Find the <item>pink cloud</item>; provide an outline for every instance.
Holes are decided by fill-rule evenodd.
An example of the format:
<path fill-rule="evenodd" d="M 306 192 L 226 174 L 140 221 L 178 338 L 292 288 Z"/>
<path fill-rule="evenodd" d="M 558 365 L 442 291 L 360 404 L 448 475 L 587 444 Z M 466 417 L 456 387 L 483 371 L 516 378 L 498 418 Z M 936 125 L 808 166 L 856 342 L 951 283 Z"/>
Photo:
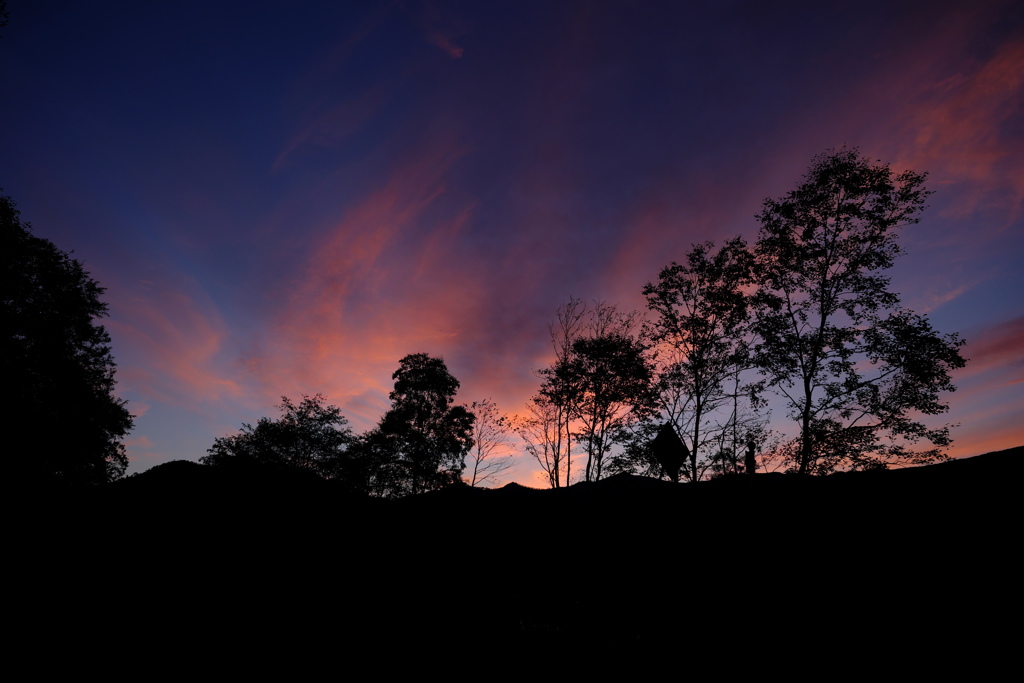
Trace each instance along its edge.
<path fill-rule="evenodd" d="M 1015 125 L 1024 107 L 1024 41 L 1006 43 L 986 62 L 969 62 L 961 69 L 935 82 L 928 82 L 912 91 L 910 108 L 899 134 L 912 141 L 905 149 L 900 161 L 908 167 L 932 169 L 937 181 L 969 183 L 973 189 L 962 193 L 956 205 L 951 207 L 952 215 L 962 217 L 988 203 L 1006 201 L 1012 206 L 1011 220 L 1020 215 L 1020 207 L 1024 192 L 1024 145 L 1000 134 L 1006 125 Z"/>
<path fill-rule="evenodd" d="M 199 292 L 187 293 L 186 289 L 196 289 L 185 282 L 181 283 L 182 290 L 140 282 L 131 295 L 118 298 L 113 307 L 115 314 L 108 323 L 118 348 L 131 349 L 132 355 L 118 368 L 118 378 L 124 390 L 135 391 L 152 400 L 196 408 L 195 399 L 213 401 L 241 395 L 241 388 L 220 357 L 227 335 L 226 328 L 211 300 Z"/>
<path fill-rule="evenodd" d="M 1020 317 L 989 327 L 969 337 L 962 353 L 969 360 L 967 366 L 961 374 L 974 374 L 996 368 L 1001 368 L 1004 381 L 1007 373 L 1018 372 L 1024 372 L 1024 317 Z"/>
<path fill-rule="evenodd" d="M 481 306 L 479 290 L 465 285 L 460 272 L 452 269 L 454 240 L 471 216 L 474 201 L 452 197 L 444 177 L 462 153 L 458 147 L 435 139 L 432 145 L 406 160 L 390 173 L 387 182 L 346 210 L 317 243 L 289 298 L 288 309 L 280 313 L 262 360 L 258 362 L 265 386 L 273 387 L 277 394 L 321 391 L 347 409 L 362 429 L 372 424 L 383 413 L 391 386 L 390 376 L 402 356 L 421 351 L 437 355 L 452 352 L 466 333 L 465 313 Z"/>
<path fill-rule="evenodd" d="M 134 448 L 140 448 L 149 449 L 153 447 L 151 440 L 145 435 L 140 436 L 125 440 L 122 442 L 124 446 Z"/>

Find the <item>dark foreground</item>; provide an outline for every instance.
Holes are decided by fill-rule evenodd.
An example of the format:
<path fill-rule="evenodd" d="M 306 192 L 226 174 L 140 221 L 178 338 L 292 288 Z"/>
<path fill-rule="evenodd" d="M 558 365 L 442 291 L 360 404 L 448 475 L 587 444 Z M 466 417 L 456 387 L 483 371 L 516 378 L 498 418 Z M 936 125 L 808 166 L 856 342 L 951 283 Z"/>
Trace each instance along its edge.
<path fill-rule="evenodd" d="M 14 650 L 45 651 L 45 662 L 87 670 L 123 662 L 128 669 L 203 668 L 207 673 L 306 668 L 312 677 L 325 660 L 354 673 L 370 660 L 374 671 L 435 668 L 456 670 L 466 658 L 505 662 L 596 662 L 621 656 L 717 671 L 768 666 L 814 675 L 824 663 L 843 670 L 871 670 L 896 657 L 903 665 L 944 667 L 954 653 L 978 675 L 1017 656 L 1021 602 L 1021 448 L 912 470 L 847 474 L 808 480 L 781 475 L 729 478 L 692 486 L 629 477 L 557 491 L 536 491 L 512 485 L 498 490 L 455 489 L 396 502 L 348 498 L 327 482 L 277 473 L 230 473 L 190 463 L 169 463 L 111 486 L 75 492 L 12 492 L 18 509 L 12 546 L 9 623 L 18 624 Z"/>

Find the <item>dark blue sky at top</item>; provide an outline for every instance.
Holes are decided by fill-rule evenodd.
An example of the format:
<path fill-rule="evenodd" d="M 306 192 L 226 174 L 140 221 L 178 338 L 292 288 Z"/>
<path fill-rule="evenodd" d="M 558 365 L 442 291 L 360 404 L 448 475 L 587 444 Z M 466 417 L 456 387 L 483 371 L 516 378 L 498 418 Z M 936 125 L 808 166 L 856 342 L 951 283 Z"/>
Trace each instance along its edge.
<path fill-rule="evenodd" d="M 760 201 L 792 189 L 815 154 L 847 143 L 882 161 L 931 172 L 932 208 L 903 238 L 909 254 L 893 276 L 907 304 L 927 310 L 943 331 L 969 330 L 1003 350 L 993 367 L 1020 374 L 1021 357 L 1006 350 L 1020 332 L 1022 153 L 1021 85 L 1024 36 L 1019 5 L 1013 2 L 717 3 L 648 2 L 98 3 L 10 1 L 10 24 L 0 33 L 0 183 L 40 234 L 75 252 L 106 288 L 122 393 L 143 410 L 129 448 L 137 469 L 173 457 L 198 457 L 215 437 L 268 413 L 279 395 L 324 391 L 361 430 L 384 408 L 391 371 L 405 352 L 443 353 L 471 401 L 491 394 L 510 411 L 522 406 L 547 355 L 546 323 L 569 294 L 642 307 L 641 286 L 694 242 L 742 233 L 753 240 Z M 978 378 L 974 404 L 1024 405 L 1019 389 Z M 999 438 L 1020 440 L 1006 407 Z"/>

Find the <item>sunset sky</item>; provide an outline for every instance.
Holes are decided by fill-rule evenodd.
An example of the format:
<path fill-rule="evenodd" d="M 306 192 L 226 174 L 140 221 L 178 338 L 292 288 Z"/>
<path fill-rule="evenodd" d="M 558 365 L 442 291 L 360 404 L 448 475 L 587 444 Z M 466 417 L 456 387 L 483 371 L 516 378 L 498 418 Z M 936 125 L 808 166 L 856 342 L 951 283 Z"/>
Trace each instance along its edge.
<path fill-rule="evenodd" d="M 199 459 L 214 440 L 275 411 L 280 397 L 323 392 L 361 432 L 383 415 L 399 358 L 416 351 L 442 356 L 461 383 L 460 403 L 491 397 L 505 410 L 518 411 L 540 385 L 534 372 L 552 360 L 547 324 L 567 296 L 606 300 L 626 309 L 643 308 L 642 286 L 697 241 L 756 236 L 761 201 L 793 190 L 815 154 L 846 144 L 877 160 L 929 174 L 930 208 L 900 238 L 906 253 L 892 271 L 893 289 L 944 333 L 958 332 L 969 341 L 946 421 L 960 423 L 951 454 L 965 456 L 1024 444 L 1024 11 L 1021 2 L 570 2 L 83 2 L 8 0 L 9 22 L 0 32 L 0 185 L 39 235 L 74 253 L 105 288 L 119 392 L 138 419 L 126 443 L 133 473 L 172 459 Z M 536 485 L 536 466 L 523 455 L 513 478 Z"/>

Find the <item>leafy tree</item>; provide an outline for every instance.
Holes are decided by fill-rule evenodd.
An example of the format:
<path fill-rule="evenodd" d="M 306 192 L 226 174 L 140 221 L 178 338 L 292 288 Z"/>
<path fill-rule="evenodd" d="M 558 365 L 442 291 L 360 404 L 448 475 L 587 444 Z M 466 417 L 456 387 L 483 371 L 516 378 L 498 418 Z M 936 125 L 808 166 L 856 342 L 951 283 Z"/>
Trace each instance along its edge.
<path fill-rule="evenodd" d="M 657 315 L 652 327 L 652 336 L 659 345 L 660 367 L 658 386 L 662 408 L 687 447 L 689 460 L 684 472 L 691 481 L 699 480 L 714 456 L 723 454 L 725 436 L 739 419 L 739 396 L 752 394 L 752 385 L 741 386 L 739 375 L 748 365 L 749 298 L 744 289 L 750 285 L 752 258 L 742 238 L 736 237 L 716 251 L 712 242 L 694 245 L 683 264 L 674 262 L 662 270 L 656 283 L 648 283 L 643 290 L 649 309 Z M 720 410 L 731 405 L 733 409 L 729 417 L 722 416 Z M 716 454 L 706 452 L 717 445 Z"/>
<path fill-rule="evenodd" d="M 874 164 L 854 149 L 843 148 L 815 158 L 800 187 L 780 199 L 766 199 L 759 217 L 761 228 L 755 249 L 758 310 L 756 328 L 761 340 L 755 357 L 761 370 L 785 400 L 800 434 L 788 450 L 796 470 L 802 473 L 827 473 L 842 467 L 881 467 L 891 463 L 923 463 L 943 458 L 942 448 L 950 443 L 949 427 L 930 429 L 910 415 L 936 415 L 948 409 L 938 393 L 953 390 L 950 372 L 966 364 L 958 349 L 964 343 L 955 335 L 939 335 L 925 317 L 901 308 L 885 273 L 901 250 L 896 239 L 900 227 L 917 223 L 929 192 L 924 189 L 925 175 L 911 171 L 895 174 L 886 164 Z M 915 453 L 911 445 L 924 439 L 934 447 Z"/>
<path fill-rule="evenodd" d="M 3 327 L 0 363 L 4 386 L 12 393 L 5 414 L 9 434 L 20 439 L 27 449 L 15 464 L 19 479 L 36 482 L 98 483 L 120 478 L 128 465 L 121 439 L 132 429 L 133 417 L 126 408 L 126 402 L 113 396 L 115 365 L 110 348 L 110 336 L 94 319 L 107 316 L 107 305 L 99 299 L 105 290 L 85 271 L 82 264 L 48 240 L 31 235 L 31 225 L 20 223 L 20 215 L 10 198 L 0 195 L 0 317 Z"/>
<path fill-rule="evenodd" d="M 513 429 L 511 422 L 491 399 L 471 403 L 470 409 L 475 417 L 473 432 L 473 446 L 469 453 L 469 472 L 467 479 L 470 486 L 474 486 L 495 483 L 498 477 L 514 465 L 514 457 L 510 455 L 500 455 L 501 449 L 507 448 Z"/>
<path fill-rule="evenodd" d="M 571 299 L 557 310 L 557 323 L 550 327 L 556 357 L 552 365 L 538 372 L 543 381 L 540 392 L 530 405 L 531 416 L 521 427 L 520 433 L 528 441 L 528 450 L 546 467 L 555 488 L 561 484 L 561 463 L 565 463 L 565 483 L 570 483 L 573 442 L 588 455 L 584 475 L 587 481 L 599 479 L 604 473 L 605 459 L 614 443 L 622 440 L 628 425 L 651 407 L 651 370 L 646 357 L 646 347 L 635 332 L 639 322 L 638 313 L 622 314 L 612 305 L 599 301 L 589 310 L 579 299 Z"/>
<path fill-rule="evenodd" d="M 592 336 L 584 336 L 573 341 L 571 354 L 567 360 L 556 365 L 551 377 L 571 395 L 571 413 L 580 425 L 576 435 L 587 455 L 585 481 L 595 481 L 602 477 L 605 458 L 615 441 L 621 441 L 628 422 L 645 416 L 653 406 L 652 371 L 646 355 L 646 346 L 633 334 L 637 315 L 619 315 L 613 306 L 598 303 L 595 308 Z"/>
<path fill-rule="evenodd" d="M 338 407 L 326 404 L 325 396 L 317 394 L 313 396 L 304 395 L 298 406 L 286 397 L 282 397 L 282 403 L 277 406 L 282 412 L 281 419 L 260 418 L 255 427 L 244 423 L 239 434 L 216 439 L 201 461 L 205 464 L 216 465 L 242 461 L 299 468 L 312 471 L 326 478 L 346 478 L 346 452 L 354 437 Z"/>
<path fill-rule="evenodd" d="M 377 454 L 389 475 L 382 474 L 380 491 L 389 495 L 413 494 L 442 487 L 458 481 L 464 469 L 466 456 L 473 445 L 474 415 L 463 406 L 453 404 L 460 382 L 451 375 L 442 359 L 421 353 L 405 356 L 393 376 L 395 389 L 389 395 L 392 405 L 373 434 L 367 436 L 371 450 Z"/>

